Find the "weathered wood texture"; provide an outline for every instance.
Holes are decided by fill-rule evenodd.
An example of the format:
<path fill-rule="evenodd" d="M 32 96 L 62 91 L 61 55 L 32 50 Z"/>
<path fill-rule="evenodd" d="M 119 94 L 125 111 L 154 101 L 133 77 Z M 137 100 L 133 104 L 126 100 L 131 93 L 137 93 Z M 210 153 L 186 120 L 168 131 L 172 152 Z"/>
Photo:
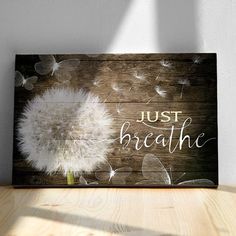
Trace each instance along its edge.
<path fill-rule="evenodd" d="M 193 140 L 203 131 L 207 137 L 217 137 L 217 90 L 216 67 L 216 54 L 198 54 L 201 60 L 201 64 L 193 63 L 194 54 L 126 54 L 120 55 L 104 54 L 102 55 L 55 55 L 57 61 L 73 58 L 80 58 L 80 66 L 70 73 L 71 79 L 65 83 L 59 81 L 50 75 L 40 76 L 32 91 L 28 91 L 21 87 L 15 88 L 15 127 L 27 101 L 31 99 L 36 95 L 41 94 L 47 89 L 57 86 L 66 86 L 76 89 L 83 89 L 99 96 L 102 102 L 105 102 L 114 119 L 113 126 L 115 130 L 114 138 L 118 139 L 121 126 L 125 121 L 129 121 L 131 125 L 128 132 L 133 136 L 136 131 L 142 141 L 148 133 L 153 132 L 153 139 L 159 134 L 164 134 L 167 138 L 170 134 L 170 130 L 165 129 L 171 126 L 180 127 L 187 117 L 192 117 L 192 124 L 186 128 L 185 133 L 190 135 Z M 112 146 L 108 158 L 113 170 L 125 166 L 131 166 L 133 170 L 126 180 L 127 185 L 131 185 L 143 179 L 141 170 L 143 157 L 147 153 L 156 154 L 171 175 L 173 184 L 189 179 L 206 178 L 211 180 L 218 185 L 217 140 L 208 143 L 202 148 L 187 148 L 185 144 L 182 150 L 177 149 L 174 153 L 170 154 L 167 147 L 155 145 L 150 148 L 143 148 L 137 152 L 134 147 L 135 143 L 133 139 L 130 144 L 125 150 L 117 139 Z M 24 159 L 17 146 L 16 133 L 15 129 L 13 179 L 15 185 L 28 185 L 66 184 L 66 179 L 59 173 L 49 176 L 32 168 Z M 168 123 L 159 122 L 153 123 L 146 123 L 161 129 L 153 129 L 135 121 L 140 118 L 140 111 L 183 111 L 176 123 L 173 116 Z M 16 69 L 26 76 L 35 75 L 34 64 L 39 61 L 38 56 L 32 55 L 17 55 L 16 60 Z M 167 92 L 166 98 L 159 96 L 154 89 L 157 85 Z M 181 98 L 182 85 L 178 83 L 182 79 L 189 79 L 190 86 L 184 86 Z M 97 181 L 93 173 L 83 175 L 90 181 Z M 175 131 L 173 135 L 173 143 L 177 142 L 180 131 Z M 160 64 L 163 60 L 171 63 L 171 67 L 166 67 Z M 144 76 L 144 80 L 140 80 L 136 76 Z M 118 91 L 111 89 L 114 84 Z M 100 184 L 112 184 L 105 181 Z M 184 176 L 178 179 L 184 172 Z M 77 176 L 76 182 L 80 181 Z"/>

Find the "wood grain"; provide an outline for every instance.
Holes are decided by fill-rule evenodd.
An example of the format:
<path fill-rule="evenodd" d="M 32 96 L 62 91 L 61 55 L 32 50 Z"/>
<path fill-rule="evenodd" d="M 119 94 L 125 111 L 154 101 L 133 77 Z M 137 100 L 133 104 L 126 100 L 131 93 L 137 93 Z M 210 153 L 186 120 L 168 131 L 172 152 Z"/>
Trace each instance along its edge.
<path fill-rule="evenodd" d="M 217 189 L 125 189 L 96 189 L 92 188 L 86 189 L 14 189 L 7 187 L 0 187 L 0 235 L 5 236 L 52 235 L 97 235 L 118 235 L 137 236 L 146 235 L 150 236 L 163 235 L 195 236 L 236 235 L 236 211 L 232 210 L 236 208 L 236 187 L 230 186 L 221 186 Z"/>

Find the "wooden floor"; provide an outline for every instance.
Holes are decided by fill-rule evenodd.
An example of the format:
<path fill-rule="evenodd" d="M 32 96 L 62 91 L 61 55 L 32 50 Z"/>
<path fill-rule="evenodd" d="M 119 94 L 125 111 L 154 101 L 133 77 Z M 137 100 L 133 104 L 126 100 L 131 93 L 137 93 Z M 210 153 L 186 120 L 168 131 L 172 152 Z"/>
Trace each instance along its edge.
<path fill-rule="evenodd" d="M 199 236 L 232 235 L 236 235 L 236 187 L 231 187 L 221 186 L 218 190 L 214 189 L 96 189 L 92 188 L 88 189 L 14 189 L 10 187 L 0 187 L 0 235 L 23 235 L 21 236 L 34 235 L 65 235 L 69 236 L 76 235 L 84 235 L 88 236 L 97 235 L 128 235 L 137 236 L 142 235 L 146 236 L 153 235 L 195 235 Z"/>

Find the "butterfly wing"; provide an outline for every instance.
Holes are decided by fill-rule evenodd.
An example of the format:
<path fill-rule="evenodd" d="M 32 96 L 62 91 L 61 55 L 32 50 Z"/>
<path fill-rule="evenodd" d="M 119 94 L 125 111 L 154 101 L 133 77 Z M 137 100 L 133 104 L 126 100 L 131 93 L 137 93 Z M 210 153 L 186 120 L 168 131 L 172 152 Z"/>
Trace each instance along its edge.
<path fill-rule="evenodd" d="M 22 74 L 18 71 L 15 71 L 15 86 L 18 87 L 22 85 L 23 83 L 24 78 Z"/>
<path fill-rule="evenodd" d="M 79 181 L 79 183 L 83 185 L 87 185 L 88 184 L 86 180 L 83 176 L 80 176 Z"/>
<path fill-rule="evenodd" d="M 178 185 L 215 185 L 214 182 L 208 179 L 196 179 L 192 180 L 185 181 L 178 183 Z"/>
<path fill-rule="evenodd" d="M 70 72 L 71 72 L 77 68 L 80 63 L 80 60 L 78 59 L 67 59 L 69 60 L 64 60 L 58 63 L 59 65 L 58 69 L 55 71 L 55 75 L 58 81 L 72 80 L 71 79 L 71 77 Z"/>
<path fill-rule="evenodd" d="M 141 180 L 143 181 L 136 182 L 135 185 L 158 185 L 158 182 L 153 180 Z"/>
<path fill-rule="evenodd" d="M 25 84 L 24 83 L 24 88 L 28 90 L 32 90 L 34 87 L 34 85 L 33 84 L 37 82 L 38 77 L 37 76 L 33 76 L 28 78 L 27 77 Z"/>
<path fill-rule="evenodd" d="M 115 174 L 112 178 L 112 184 L 125 184 L 126 182 L 126 178 L 131 174 L 132 170 L 132 168 L 130 167 L 121 167 L 123 168 L 119 168 L 115 170 Z"/>
<path fill-rule="evenodd" d="M 171 184 L 171 180 L 169 175 L 166 169 L 158 158 L 153 154 L 146 154 L 143 159 L 142 167 L 142 171 L 143 175 L 145 178 L 156 182 L 159 184 Z"/>
<path fill-rule="evenodd" d="M 70 71 L 74 70 L 79 66 L 80 62 L 80 60 L 78 59 L 67 59 L 69 60 L 64 60 L 60 62 L 59 63 L 59 68 L 60 68 L 66 71 Z"/>
<path fill-rule="evenodd" d="M 102 181 L 107 180 L 110 178 L 110 174 L 112 170 L 112 169 L 111 165 L 107 162 L 104 162 L 104 163 L 100 165 L 98 170 L 95 172 L 95 176 L 97 179 Z"/>
<path fill-rule="evenodd" d="M 35 71 L 39 74 L 42 75 L 46 75 L 50 73 L 52 71 L 54 63 L 56 63 L 56 61 L 53 55 L 39 55 L 39 57 L 41 61 L 36 63 L 34 66 L 35 67 Z"/>

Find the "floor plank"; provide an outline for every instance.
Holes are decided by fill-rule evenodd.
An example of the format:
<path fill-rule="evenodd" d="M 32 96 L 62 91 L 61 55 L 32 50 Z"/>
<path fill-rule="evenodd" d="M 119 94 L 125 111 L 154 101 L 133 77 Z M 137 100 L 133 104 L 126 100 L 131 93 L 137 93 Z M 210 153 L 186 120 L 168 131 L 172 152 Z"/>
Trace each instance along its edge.
<path fill-rule="evenodd" d="M 116 188 L 110 189 L 101 188 L 71 189 L 14 189 L 10 187 L 0 187 L 0 236 L 11 235 L 90 235 L 205 235 L 209 236 L 214 235 L 236 235 L 236 210 L 236 187 L 222 186 L 217 189 L 120 189 Z"/>

